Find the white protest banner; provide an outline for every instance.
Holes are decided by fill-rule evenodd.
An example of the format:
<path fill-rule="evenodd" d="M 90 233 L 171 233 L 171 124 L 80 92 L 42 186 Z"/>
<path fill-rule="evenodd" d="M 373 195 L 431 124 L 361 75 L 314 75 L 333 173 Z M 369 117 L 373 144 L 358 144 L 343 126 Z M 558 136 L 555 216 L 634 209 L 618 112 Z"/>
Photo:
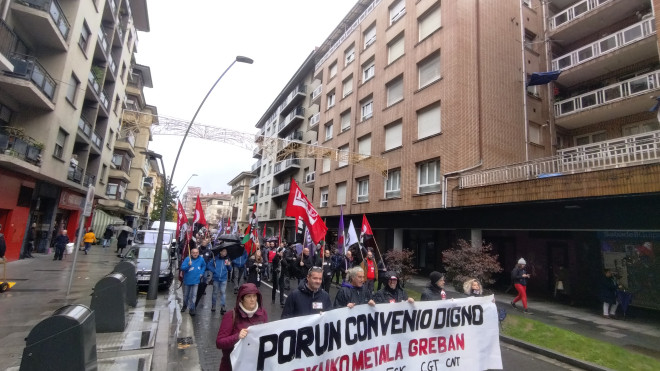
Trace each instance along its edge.
<path fill-rule="evenodd" d="M 497 311 L 492 295 L 487 297 L 473 297 L 451 300 L 409 303 L 404 302 L 372 306 L 360 305 L 353 308 L 342 308 L 320 314 L 286 319 L 255 326 L 249 328 L 247 337 L 237 343 L 231 355 L 233 370 L 351 371 L 356 370 L 435 370 L 449 368 L 456 370 L 471 370 L 502 369 Z"/>

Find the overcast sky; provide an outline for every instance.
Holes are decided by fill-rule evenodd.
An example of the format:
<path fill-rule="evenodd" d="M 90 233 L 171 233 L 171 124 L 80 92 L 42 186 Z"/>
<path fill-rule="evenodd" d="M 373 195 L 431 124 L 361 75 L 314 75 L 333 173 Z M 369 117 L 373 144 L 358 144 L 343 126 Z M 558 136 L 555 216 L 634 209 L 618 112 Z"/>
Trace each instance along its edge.
<path fill-rule="evenodd" d="M 157 107 L 159 115 L 173 117 L 189 122 L 203 98 L 215 81 L 239 54 L 254 59 L 253 65 L 236 63 L 218 84 L 197 117 L 196 123 L 221 127 L 251 133 L 257 133 L 255 125 L 276 97 L 314 48 L 320 45 L 355 4 L 356 0 L 259 0 L 251 1 L 205 0 L 147 0 L 151 32 L 139 34 L 136 62 L 151 67 L 154 88 L 145 88 L 147 103 Z M 203 193 L 222 192 L 228 193 L 230 189 L 227 183 L 242 171 L 250 171 L 255 161 L 250 151 L 226 144 L 188 137 L 186 141 L 174 175 L 174 186 L 180 190 L 192 174 L 198 174 L 185 186 L 200 186 Z M 172 136 L 154 136 L 149 149 L 162 154 L 167 174 L 170 175 L 182 137 Z"/>

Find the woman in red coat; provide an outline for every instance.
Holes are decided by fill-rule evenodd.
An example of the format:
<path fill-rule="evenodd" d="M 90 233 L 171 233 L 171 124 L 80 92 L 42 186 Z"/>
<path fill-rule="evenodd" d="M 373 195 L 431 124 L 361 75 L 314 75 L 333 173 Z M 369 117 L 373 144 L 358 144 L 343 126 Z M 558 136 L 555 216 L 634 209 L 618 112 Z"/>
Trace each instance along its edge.
<path fill-rule="evenodd" d="M 238 298 L 234 310 L 230 311 L 223 317 L 216 341 L 216 345 L 218 349 L 222 349 L 223 355 L 220 365 L 220 371 L 232 371 L 230 355 L 236 343 L 247 336 L 249 326 L 260 324 L 268 322 L 268 318 L 266 310 L 262 307 L 262 297 L 258 288 L 253 283 L 247 283 L 240 286 L 238 293 Z"/>

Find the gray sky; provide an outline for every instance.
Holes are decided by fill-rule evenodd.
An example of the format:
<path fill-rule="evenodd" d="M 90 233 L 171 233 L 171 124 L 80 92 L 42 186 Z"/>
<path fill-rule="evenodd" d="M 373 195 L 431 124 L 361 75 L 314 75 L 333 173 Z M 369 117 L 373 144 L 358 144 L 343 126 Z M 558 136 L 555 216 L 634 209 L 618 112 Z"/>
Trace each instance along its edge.
<path fill-rule="evenodd" d="M 139 33 L 136 62 L 151 67 L 154 89 L 145 88 L 147 103 L 156 106 L 160 115 L 190 121 L 201 101 L 214 82 L 238 54 L 254 59 L 253 65 L 236 63 L 218 84 L 194 122 L 252 133 L 257 133 L 255 125 L 281 90 L 315 47 L 320 45 L 357 1 L 353 0 L 267 0 L 245 1 L 211 0 L 147 0 L 151 32 Z M 255 160 L 250 151 L 226 144 L 193 138 L 187 138 L 174 177 L 174 185 L 180 190 L 192 173 L 199 174 L 190 180 L 187 186 L 200 186 L 203 193 L 231 191 L 226 183 L 242 171 L 249 171 Z M 154 136 L 149 149 L 162 154 L 168 177 L 171 171 L 182 137 L 172 136 Z"/>

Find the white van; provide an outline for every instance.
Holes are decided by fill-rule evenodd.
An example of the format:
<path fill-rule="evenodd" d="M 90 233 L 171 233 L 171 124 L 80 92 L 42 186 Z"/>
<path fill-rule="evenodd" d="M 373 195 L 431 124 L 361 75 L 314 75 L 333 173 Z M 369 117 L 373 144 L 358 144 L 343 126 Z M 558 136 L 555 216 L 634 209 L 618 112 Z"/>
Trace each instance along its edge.
<path fill-rule="evenodd" d="M 175 232 L 177 228 L 177 224 L 176 222 L 172 222 L 166 221 L 165 224 L 164 230 L 167 231 L 171 231 Z M 152 230 L 158 230 L 160 226 L 160 221 L 154 221 L 151 227 L 149 228 Z"/>

